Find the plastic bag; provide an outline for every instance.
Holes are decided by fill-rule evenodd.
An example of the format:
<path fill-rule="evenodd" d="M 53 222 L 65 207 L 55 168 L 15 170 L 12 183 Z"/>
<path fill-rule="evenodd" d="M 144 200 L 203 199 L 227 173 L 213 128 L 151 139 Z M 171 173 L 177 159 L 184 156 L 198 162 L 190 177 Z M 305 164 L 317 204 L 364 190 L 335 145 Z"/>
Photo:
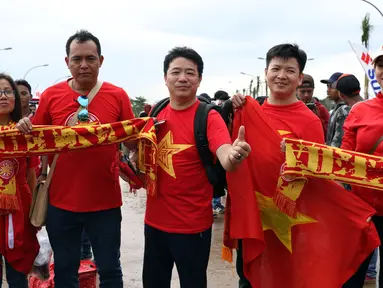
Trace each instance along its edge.
<path fill-rule="evenodd" d="M 37 233 L 37 237 L 40 247 L 39 253 L 35 259 L 32 271 L 32 273 L 40 279 L 43 280 L 49 279 L 50 272 L 49 271 L 52 255 L 52 249 L 50 244 L 48 235 L 46 230 L 43 226 Z"/>

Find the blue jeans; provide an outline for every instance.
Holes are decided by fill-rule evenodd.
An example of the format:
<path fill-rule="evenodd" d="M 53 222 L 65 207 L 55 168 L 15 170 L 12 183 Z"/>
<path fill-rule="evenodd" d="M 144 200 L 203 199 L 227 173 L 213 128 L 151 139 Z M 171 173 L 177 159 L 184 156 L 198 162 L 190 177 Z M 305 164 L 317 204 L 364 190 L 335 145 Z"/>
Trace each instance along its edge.
<path fill-rule="evenodd" d="M 212 208 L 215 209 L 216 209 L 218 205 L 221 205 L 221 197 L 215 197 L 217 198 L 213 198 L 212 201 Z"/>
<path fill-rule="evenodd" d="M 81 242 L 81 260 L 86 259 L 92 259 L 93 255 L 92 256 L 91 244 L 90 240 L 85 230 L 82 231 Z"/>
<path fill-rule="evenodd" d="M 6 273 L 6 277 L 8 285 L 9 288 L 28 288 L 28 286 L 27 275 L 24 274 L 12 268 L 7 261 L 5 261 Z M 0 270 L 0 288 L 2 287 L 2 279 L 3 273 L 2 269 L 3 269 L 2 261 L 2 257 L 0 254 L 0 265 L 1 263 Z"/>
<path fill-rule="evenodd" d="M 377 274 L 376 263 L 377 265 L 378 255 L 378 249 L 375 249 L 370 261 L 366 275 L 372 278 L 376 278 Z"/>
<path fill-rule="evenodd" d="M 91 242 L 100 278 L 100 288 L 123 288 L 123 278 L 120 260 L 121 230 L 121 209 L 117 208 L 108 210 L 93 212 L 86 212 L 80 213 L 68 211 L 49 205 L 46 226 L 54 256 L 55 288 L 79 288 L 78 272 L 80 263 L 81 251 L 81 237 L 83 230 L 85 230 Z"/>

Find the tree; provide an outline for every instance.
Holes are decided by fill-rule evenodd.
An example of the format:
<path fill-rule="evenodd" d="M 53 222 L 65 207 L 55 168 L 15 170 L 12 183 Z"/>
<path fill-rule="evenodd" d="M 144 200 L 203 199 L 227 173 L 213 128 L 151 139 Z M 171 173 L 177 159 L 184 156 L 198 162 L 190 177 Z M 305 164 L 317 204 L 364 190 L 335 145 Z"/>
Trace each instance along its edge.
<path fill-rule="evenodd" d="M 369 44 L 371 33 L 373 29 L 373 25 L 370 24 L 370 15 L 368 12 L 363 19 L 362 22 L 362 27 L 361 25 L 362 33 L 361 40 L 363 45 L 369 50 Z M 368 96 L 369 80 L 366 74 L 365 76 L 365 81 L 364 86 L 365 84 L 364 98 L 368 100 Z"/>
<path fill-rule="evenodd" d="M 132 107 L 135 117 L 139 117 L 140 111 L 141 113 L 144 109 L 145 104 L 147 104 L 147 100 L 146 98 L 142 96 L 137 96 L 139 97 L 135 97 L 135 99 L 131 99 Z"/>

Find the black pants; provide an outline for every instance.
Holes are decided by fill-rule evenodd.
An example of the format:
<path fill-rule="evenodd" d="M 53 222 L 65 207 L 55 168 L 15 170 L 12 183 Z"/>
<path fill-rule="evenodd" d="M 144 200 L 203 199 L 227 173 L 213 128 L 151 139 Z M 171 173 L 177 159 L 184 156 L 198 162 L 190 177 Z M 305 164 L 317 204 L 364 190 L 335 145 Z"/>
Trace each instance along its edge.
<path fill-rule="evenodd" d="M 343 288 L 363 288 L 365 279 L 369 264 L 371 257 L 372 259 L 373 251 L 372 254 L 368 256 L 368 257 L 361 265 L 358 270 L 343 286 Z M 383 244 L 383 216 L 374 216 L 372 219 L 373 223 L 374 223 L 380 239 Z M 381 271 L 383 271 L 382 269 L 383 261 L 383 248 L 382 244 L 379 248 L 380 258 L 379 256 L 380 266 Z M 379 279 L 377 279 L 377 282 L 379 282 L 379 287 L 383 287 L 383 278 L 382 273 L 379 273 Z"/>
<path fill-rule="evenodd" d="M 252 288 L 251 284 L 250 283 L 247 279 L 244 274 L 243 267 L 243 257 L 242 240 L 238 240 L 238 246 L 236 263 L 236 267 L 237 273 L 239 277 L 239 288 Z"/>
<path fill-rule="evenodd" d="M 97 264 L 97 268 L 100 278 L 100 288 L 123 288 L 123 277 L 120 262 L 121 224 L 121 209 L 119 208 L 94 212 L 86 212 L 80 213 L 68 211 L 49 205 L 48 208 L 47 225 L 47 229 L 54 256 L 55 288 L 78 288 L 79 282 L 78 275 L 81 253 L 81 236 L 84 229 L 89 237 Z"/>
<path fill-rule="evenodd" d="M 208 264 L 210 251 L 212 229 L 210 228 L 200 233 L 194 234 L 183 234 L 167 233 L 159 230 L 145 224 L 145 245 L 144 254 L 143 277 L 143 288 L 171 288 L 171 279 L 173 267 L 175 262 L 179 276 L 181 288 L 207 288 L 207 277 L 206 272 Z"/>

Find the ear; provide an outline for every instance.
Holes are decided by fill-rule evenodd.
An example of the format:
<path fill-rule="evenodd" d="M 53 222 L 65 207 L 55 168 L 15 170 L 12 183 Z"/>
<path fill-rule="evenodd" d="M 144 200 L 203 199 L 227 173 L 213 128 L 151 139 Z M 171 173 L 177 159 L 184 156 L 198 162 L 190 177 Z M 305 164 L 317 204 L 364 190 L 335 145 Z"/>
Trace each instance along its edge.
<path fill-rule="evenodd" d="M 199 88 L 202 80 L 202 74 L 199 78 L 199 84 L 198 86 Z"/>
<path fill-rule="evenodd" d="M 69 70 L 69 59 L 66 55 L 65 60 L 66 64 Z"/>
<path fill-rule="evenodd" d="M 101 67 L 103 63 L 104 59 L 104 57 L 102 54 L 100 57 L 100 66 L 98 67 Z"/>
<path fill-rule="evenodd" d="M 264 73 L 265 73 L 265 77 L 266 79 L 267 75 L 268 68 L 265 68 Z"/>
<path fill-rule="evenodd" d="M 167 75 L 165 73 L 164 76 L 165 85 L 168 86 L 167 83 Z"/>
<path fill-rule="evenodd" d="M 298 86 L 301 86 L 302 85 L 303 77 L 304 77 L 303 73 L 300 73 L 299 78 Z"/>

